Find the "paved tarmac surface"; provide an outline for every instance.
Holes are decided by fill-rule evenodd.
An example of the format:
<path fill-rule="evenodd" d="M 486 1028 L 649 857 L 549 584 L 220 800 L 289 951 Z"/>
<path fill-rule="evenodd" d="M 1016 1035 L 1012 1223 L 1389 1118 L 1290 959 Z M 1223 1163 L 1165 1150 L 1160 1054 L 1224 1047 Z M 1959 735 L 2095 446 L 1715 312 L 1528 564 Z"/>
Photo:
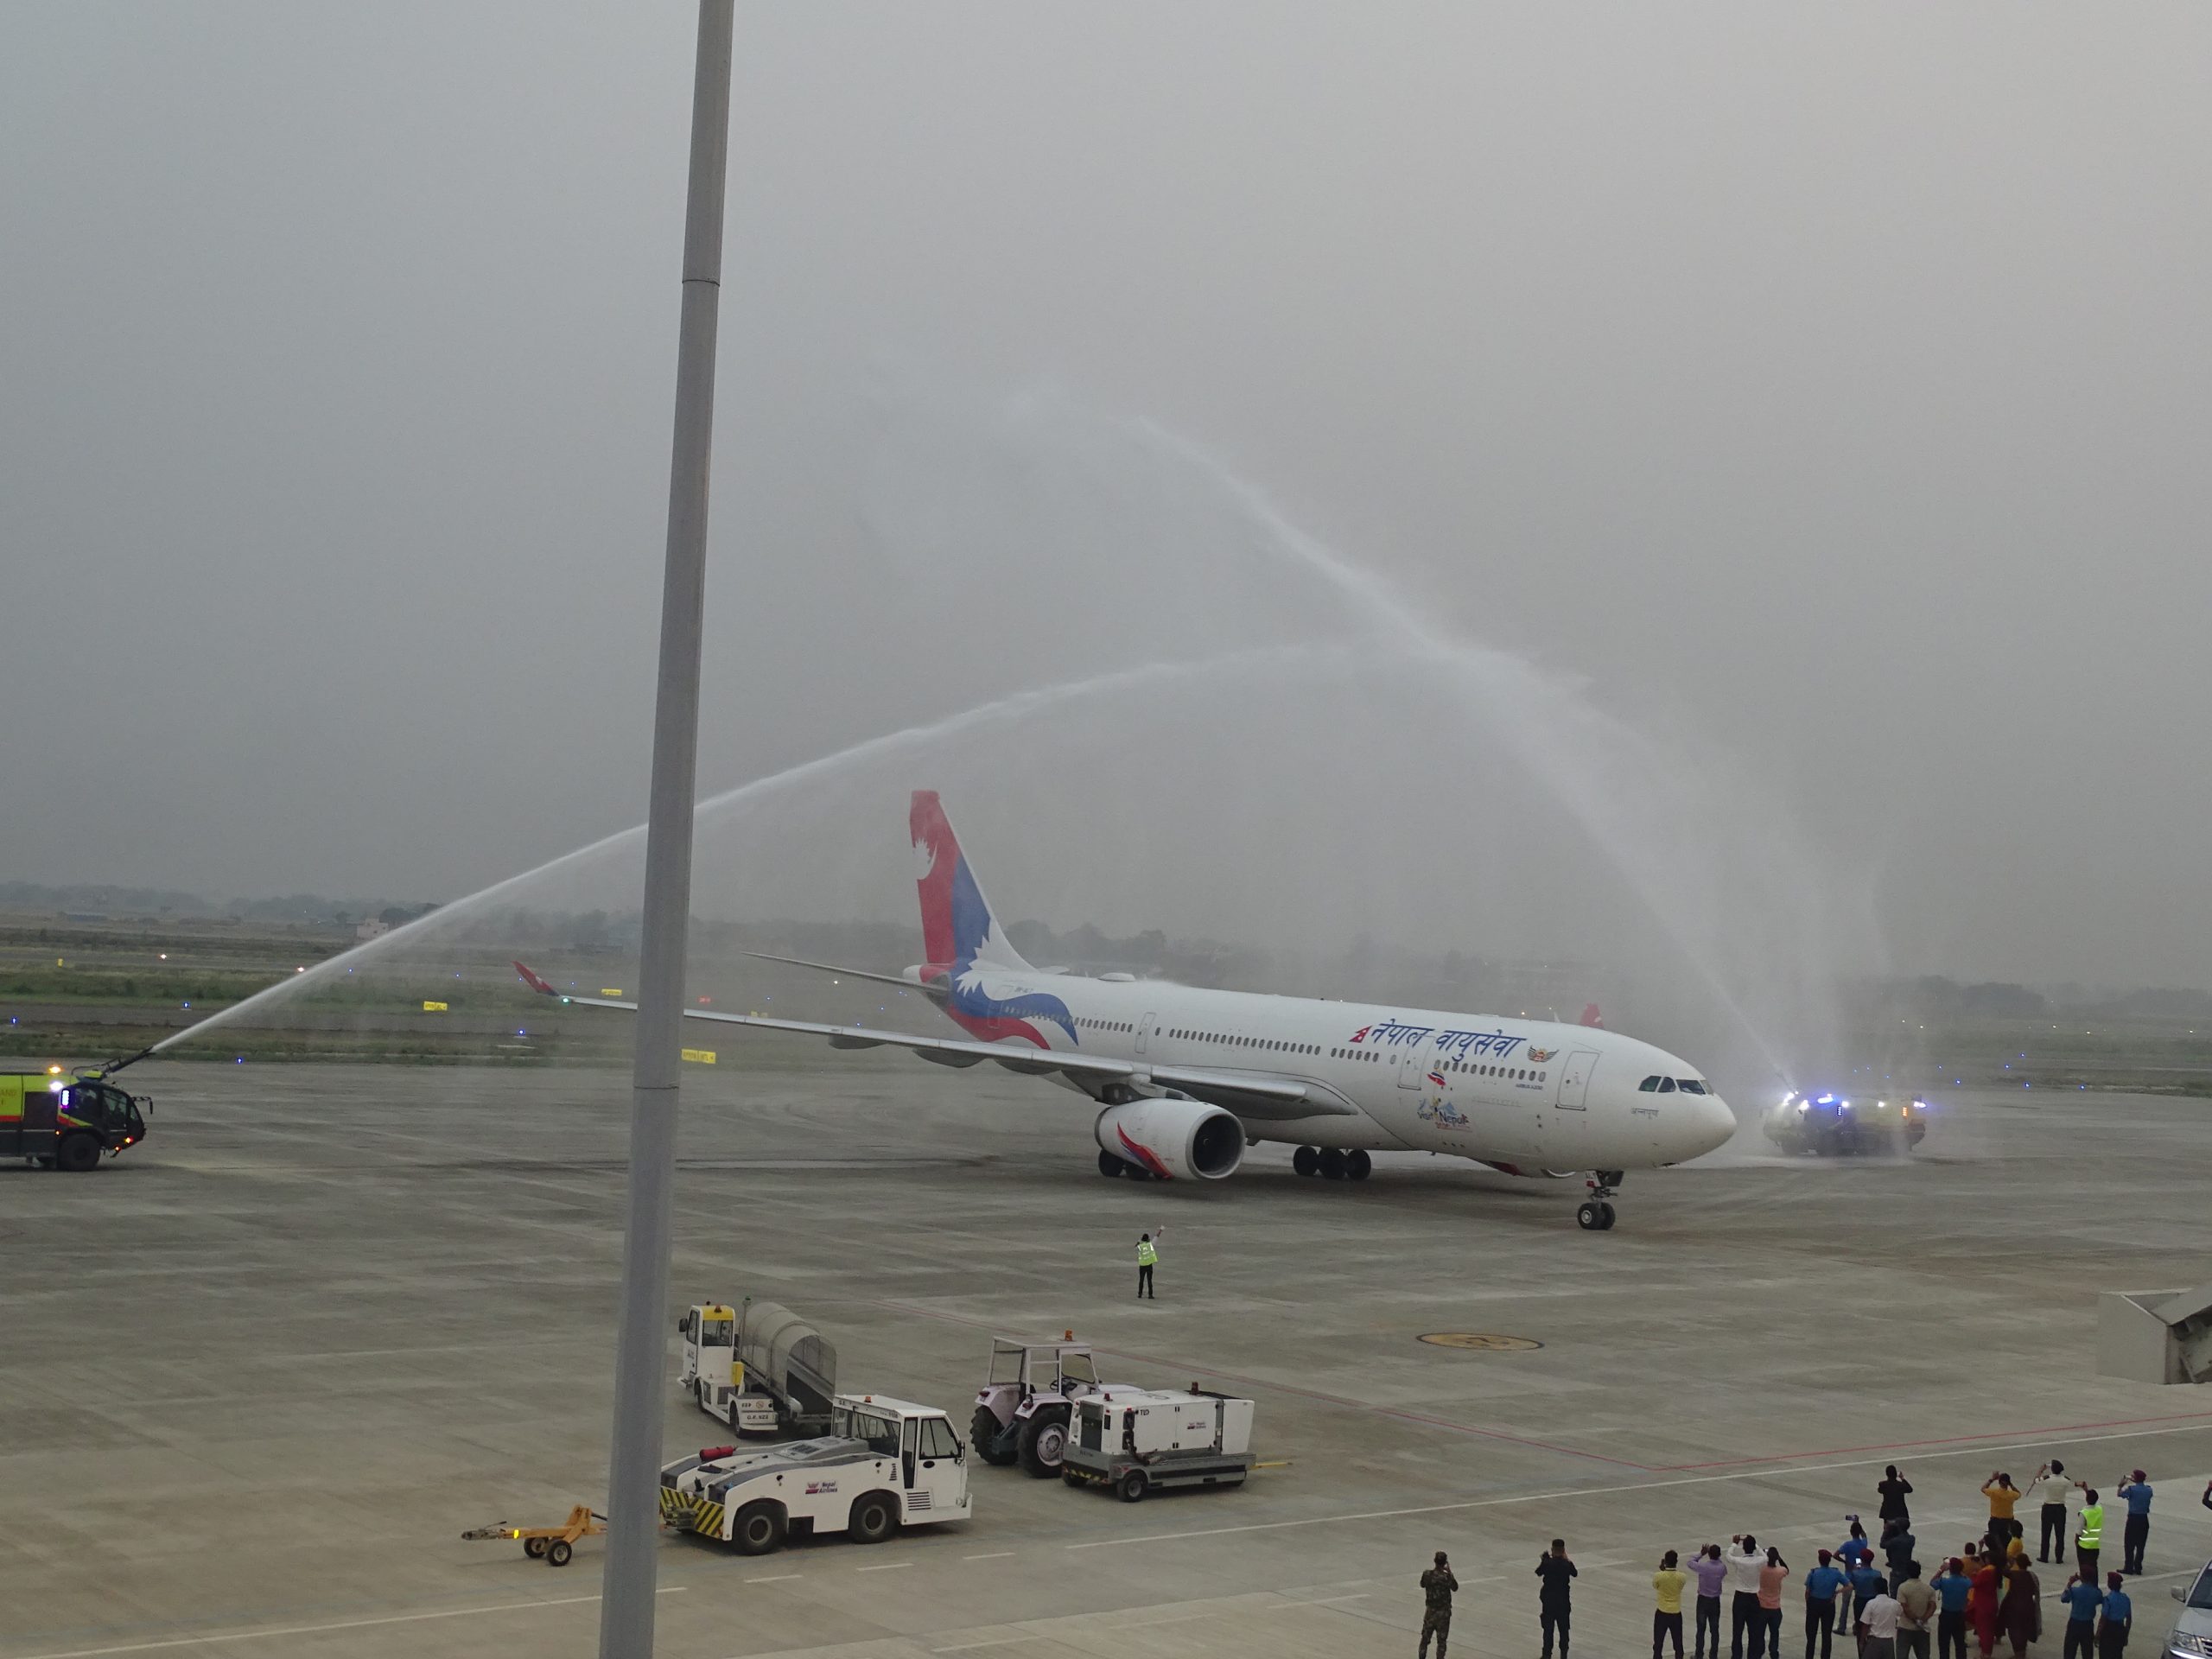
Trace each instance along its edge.
<path fill-rule="evenodd" d="M 2212 1460 L 2212 1394 L 2105 1380 L 2094 1368 L 2094 1293 L 2212 1279 L 2212 1106 L 2105 1095 L 1968 1095 L 1910 1166 L 1791 1162 L 1747 1154 L 1630 1181 L 1613 1234 L 1576 1230 L 1572 1183 L 1525 1183 L 1427 1158 L 1387 1159 L 1363 1185 L 1296 1179 L 1283 1149 L 1259 1147 L 1238 1178 L 1200 1190 L 1100 1179 L 1081 1102 L 1033 1080 L 921 1067 L 899 1056 L 816 1061 L 779 1049 L 769 1071 L 690 1071 L 674 1287 L 680 1301 L 758 1294 L 800 1308 L 838 1343 L 844 1377 L 966 1412 L 993 1332 L 1089 1336 L 1129 1381 L 1234 1387 L 1257 1396 L 1261 1454 L 1289 1461 L 1239 1491 L 1158 1496 L 1137 1506 L 979 1466 L 976 1520 L 868 1549 L 832 1539 L 753 1560 L 672 1536 L 661 1544 L 660 1654 L 1123 1659 L 1410 1654 L 1429 1552 L 1449 1549 L 1463 1584 L 1452 1651 L 1535 1659 L 1535 1559 L 1560 1534 L 1580 1563 L 1575 1651 L 1596 1659 L 1646 1652 L 1656 1557 L 1750 1528 L 1803 1569 L 1893 1459 L 1915 1480 L 1920 1536 L 1948 1551 L 1980 1527 L 1981 1480 L 2059 1454 L 2094 1481 L 2143 1465 L 2159 1490 L 2135 1651 L 2158 1659 L 2175 1576 L 2212 1554 L 2212 1516 L 2196 1504 Z M 594 1650 L 600 1544 L 560 1571 L 456 1535 L 500 1518 L 534 1523 L 602 1497 L 627 1079 L 614 1072 L 147 1065 L 130 1079 L 158 1099 L 150 1141 L 90 1177 L 0 1169 L 0 1656 L 578 1654 Z M 1157 1304 L 1131 1300 L 1135 1234 L 1166 1224 Z M 1480 1353 L 1422 1344 L 1437 1331 L 1525 1336 L 1541 1350 Z M 723 1438 L 671 1392 L 670 1453 Z"/>

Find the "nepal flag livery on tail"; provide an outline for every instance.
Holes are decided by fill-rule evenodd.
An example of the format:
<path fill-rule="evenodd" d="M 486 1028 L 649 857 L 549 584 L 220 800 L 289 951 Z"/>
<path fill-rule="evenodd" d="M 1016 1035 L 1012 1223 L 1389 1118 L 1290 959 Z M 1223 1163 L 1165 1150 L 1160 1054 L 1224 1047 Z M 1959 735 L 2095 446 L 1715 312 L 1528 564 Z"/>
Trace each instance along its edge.
<path fill-rule="evenodd" d="M 917 791 L 911 796 L 910 835 L 919 868 L 918 887 L 926 960 L 918 971 L 924 984 L 941 985 L 946 994 L 945 1012 L 956 1023 L 982 1041 L 1019 1039 L 1048 1050 L 1052 1046 L 1033 1021 L 1058 1025 L 1071 1044 L 1078 1044 L 1075 1024 L 1064 1000 L 1038 992 L 994 995 L 988 982 L 995 976 L 1037 971 L 1008 943 L 985 899 L 935 791 Z"/>

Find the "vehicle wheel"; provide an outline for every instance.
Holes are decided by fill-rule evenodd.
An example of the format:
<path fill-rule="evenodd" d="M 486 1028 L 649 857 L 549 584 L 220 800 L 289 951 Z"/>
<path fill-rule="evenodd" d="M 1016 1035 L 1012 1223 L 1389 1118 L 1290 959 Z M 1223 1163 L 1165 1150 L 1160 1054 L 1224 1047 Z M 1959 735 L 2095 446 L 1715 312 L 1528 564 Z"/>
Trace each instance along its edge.
<path fill-rule="evenodd" d="M 1611 1230 L 1615 1224 L 1617 1217 L 1615 1208 L 1608 1202 L 1600 1204 L 1600 1230 Z"/>
<path fill-rule="evenodd" d="M 1317 1149 L 1309 1146 L 1300 1146 L 1294 1151 L 1293 1163 L 1294 1173 L 1300 1177 L 1311 1178 L 1318 1174 L 1320 1155 Z"/>
<path fill-rule="evenodd" d="M 1319 1168 L 1320 1175 L 1325 1179 L 1338 1180 L 1344 1178 L 1346 1168 L 1345 1154 L 1340 1149 L 1329 1148 L 1321 1150 L 1319 1155 Z"/>
<path fill-rule="evenodd" d="M 1125 1471 L 1115 1484 L 1117 1495 L 1123 1502 L 1133 1503 L 1140 1502 L 1146 1495 L 1149 1484 L 1146 1472 L 1141 1469 L 1133 1468 Z"/>
<path fill-rule="evenodd" d="M 1102 1176 L 1109 1178 L 1120 1178 L 1127 1166 L 1127 1161 L 1110 1151 L 1101 1148 L 1098 1154 L 1098 1169 Z"/>
<path fill-rule="evenodd" d="M 1015 1453 L 1010 1450 L 1001 1451 L 995 1448 L 1003 1430 L 995 1415 L 988 1407 L 978 1405 L 970 1419 L 970 1441 L 984 1461 L 996 1466 L 1005 1466 L 1015 1461 Z"/>
<path fill-rule="evenodd" d="M 1604 1225 L 1603 1211 L 1600 1205 L 1594 1200 L 1586 1200 L 1577 1210 L 1576 1217 L 1580 1227 L 1586 1230 L 1601 1230 Z"/>
<path fill-rule="evenodd" d="M 523 1548 L 526 1555 L 532 1559 L 541 1558 L 546 1554 L 549 1540 L 543 1537 L 533 1537 L 524 1541 Z"/>
<path fill-rule="evenodd" d="M 1021 1466 L 1034 1477 L 1044 1478 L 1060 1472 L 1067 1437 L 1068 1421 L 1065 1413 L 1048 1408 L 1034 1415 L 1021 1427 L 1017 1451 Z"/>
<path fill-rule="evenodd" d="M 846 1534 L 854 1542 L 879 1543 L 887 1541 L 896 1532 L 899 1522 L 898 1502 L 892 1493 L 880 1491 L 866 1494 L 855 1502 L 851 1510 Z"/>
<path fill-rule="evenodd" d="M 550 1565 L 557 1567 L 568 1565 L 573 1555 L 573 1547 L 568 1540 L 556 1538 L 550 1541 L 545 1554 L 545 1558 Z"/>
<path fill-rule="evenodd" d="M 1357 1181 L 1367 1179 L 1373 1170 L 1370 1154 L 1363 1149 L 1355 1149 L 1345 1154 L 1345 1173 L 1348 1179 Z"/>
<path fill-rule="evenodd" d="M 732 1522 L 731 1541 L 738 1553 L 747 1555 L 759 1555 L 774 1552 L 784 1541 L 785 1527 L 784 1513 L 774 1503 L 763 1499 L 748 1503 L 741 1509 Z"/>
<path fill-rule="evenodd" d="M 60 1169 L 72 1173 L 86 1173 L 98 1167 L 101 1148 L 98 1140 L 89 1135 L 77 1134 L 65 1139 L 57 1149 L 56 1162 Z"/>

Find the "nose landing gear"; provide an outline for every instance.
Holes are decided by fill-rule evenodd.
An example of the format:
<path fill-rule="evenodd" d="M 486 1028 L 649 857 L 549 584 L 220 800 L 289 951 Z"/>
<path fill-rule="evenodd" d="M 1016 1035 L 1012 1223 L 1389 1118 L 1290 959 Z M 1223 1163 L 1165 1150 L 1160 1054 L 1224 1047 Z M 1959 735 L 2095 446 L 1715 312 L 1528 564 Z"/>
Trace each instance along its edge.
<path fill-rule="evenodd" d="M 1576 1214 L 1579 1225 L 1585 1230 L 1611 1230 L 1617 1219 L 1613 1205 L 1608 1200 L 1618 1190 L 1624 1176 L 1621 1171 L 1599 1171 L 1585 1183 L 1592 1194 L 1578 1208 Z"/>

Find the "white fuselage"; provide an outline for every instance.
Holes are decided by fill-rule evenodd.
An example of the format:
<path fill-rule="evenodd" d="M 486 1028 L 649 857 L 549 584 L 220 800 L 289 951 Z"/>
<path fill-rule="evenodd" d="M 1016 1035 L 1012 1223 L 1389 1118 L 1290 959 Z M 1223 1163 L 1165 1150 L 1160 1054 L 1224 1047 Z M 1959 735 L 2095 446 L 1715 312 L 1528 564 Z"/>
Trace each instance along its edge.
<path fill-rule="evenodd" d="M 991 998 L 1023 1004 L 1027 1022 L 1052 1048 L 1153 1065 L 1299 1081 L 1315 1096 L 1353 1109 L 1351 1113 L 1245 1120 L 1250 1139 L 1324 1147 L 1452 1154 L 1525 1173 L 1651 1167 L 1677 1163 L 1718 1147 L 1735 1131 L 1735 1117 L 1693 1066 L 1652 1045 L 1618 1033 L 1576 1025 L 1190 987 L 1161 981 L 1123 981 L 976 966 Z M 1072 1035 L 1054 1019 L 1036 1016 L 1034 998 L 1055 998 L 1067 1008 Z"/>

